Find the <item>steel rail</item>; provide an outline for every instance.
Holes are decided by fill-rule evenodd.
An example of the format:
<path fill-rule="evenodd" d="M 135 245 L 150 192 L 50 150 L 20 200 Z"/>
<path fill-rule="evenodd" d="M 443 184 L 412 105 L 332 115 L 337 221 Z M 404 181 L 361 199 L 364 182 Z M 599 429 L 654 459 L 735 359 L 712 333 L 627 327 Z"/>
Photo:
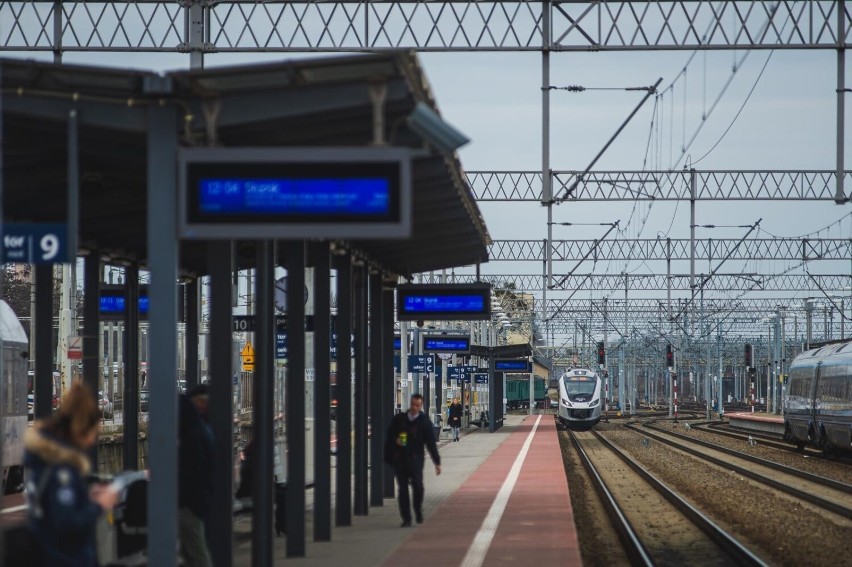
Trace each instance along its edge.
<path fill-rule="evenodd" d="M 579 456 L 582 464 L 587 473 L 598 496 L 617 534 L 632 565 L 640 565 L 651 566 L 655 565 L 648 552 L 616 500 L 607 487 L 588 455 L 584 450 L 574 434 L 570 430 L 567 434 Z"/>
<path fill-rule="evenodd" d="M 594 437 L 614 453 L 646 482 L 651 486 L 675 508 L 703 532 L 739 565 L 758 565 L 765 566 L 766 563 L 726 531 L 676 493 L 664 483 L 646 470 L 638 463 L 623 451 L 608 440 L 599 432 L 592 430 Z"/>
<path fill-rule="evenodd" d="M 626 428 L 647 436 L 660 442 L 694 456 L 757 481 L 789 495 L 834 513 L 848 519 L 852 519 L 852 510 L 846 507 L 807 492 L 794 488 L 776 480 L 723 460 L 703 453 L 698 450 L 672 441 L 661 436 L 645 430 L 638 430 L 633 424 L 625 424 Z M 790 472 L 796 469 L 784 470 L 788 468 L 770 461 L 758 463 L 771 469 L 804 479 L 814 483 L 828 485 L 822 481 L 830 481 L 812 474 L 811 476 L 821 480 L 815 480 Z M 686 439 L 700 445 L 697 439 L 686 437 Z M 829 487 L 845 492 L 845 489 Z M 802 471 L 797 471 L 803 474 L 810 475 Z M 710 444 L 712 449 L 719 450 Z"/>

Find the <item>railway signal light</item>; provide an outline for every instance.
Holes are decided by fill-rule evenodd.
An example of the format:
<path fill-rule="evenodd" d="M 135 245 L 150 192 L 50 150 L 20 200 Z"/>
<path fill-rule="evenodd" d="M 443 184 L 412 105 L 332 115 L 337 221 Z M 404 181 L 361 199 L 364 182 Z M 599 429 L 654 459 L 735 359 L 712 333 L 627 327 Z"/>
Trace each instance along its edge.
<path fill-rule="evenodd" d="M 753 367 L 753 349 L 751 344 L 747 343 L 745 345 L 745 365 L 747 369 Z"/>
<path fill-rule="evenodd" d="M 598 364 L 605 367 L 606 361 L 605 342 L 598 342 L 597 345 L 598 360 Z"/>
<path fill-rule="evenodd" d="M 674 368 L 674 353 L 672 344 L 667 344 L 666 351 L 666 366 L 670 368 Z"/>

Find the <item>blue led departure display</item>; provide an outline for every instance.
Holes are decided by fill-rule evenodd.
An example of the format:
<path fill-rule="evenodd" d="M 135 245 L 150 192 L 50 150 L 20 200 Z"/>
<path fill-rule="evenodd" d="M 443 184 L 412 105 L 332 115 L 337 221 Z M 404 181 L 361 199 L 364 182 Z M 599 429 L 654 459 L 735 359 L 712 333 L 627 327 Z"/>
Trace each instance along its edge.
<path fill-rule="evenodd" d="M 126 299 L 123 294 L 102 294 L 100 297 L 100 314 L 105 316 L 114 315 L 123 316 L 125 309 L 125 303 Z M 139 296 L 138 307 L 140 315 L 147 315 L 149 306 L 149 300 L 148 296 Z"/>
<path fill-rule="evenodd" d="M 467 353 L 470 349 L 470 341 L 469 337 L 425 337 L 423 345 L 424 352 L 462 352 Z"/>
<path fill-rule="evenodd" d="M 399 321 L 444 320 L 489 320 L 491 315 L 491 284 L 475 283 L 473 284 L 404 284 L 397 287 L 397 315 Z"/>
<path fill-rule="evenodd" d="M 482 311 L 484 307 L 484 298 L 480 296 L 468 295 L 435 295 L 424 294 L 405 297 L 404 308 L 409 313 L 419 313 L 428 315 L 434 312 L 450 313 L 457 312 L 461 313 Z"/>
<path fill-rule="evenodd" d="M 495 361 L 495 370 L 500 371 L 531 372 L 531 365 L 529 361 L 523 360 L 498 360 Z"/>
<path fill-rule="evenodd" d="M 199 182 L 199 212 L 229 215 L 317 215 L 325 217 L 340 215 L 368 216 L 373 215 L 387 215 L 391 205 L 391 191 L 389 179 L 384 178 L 202 178 Z"/>

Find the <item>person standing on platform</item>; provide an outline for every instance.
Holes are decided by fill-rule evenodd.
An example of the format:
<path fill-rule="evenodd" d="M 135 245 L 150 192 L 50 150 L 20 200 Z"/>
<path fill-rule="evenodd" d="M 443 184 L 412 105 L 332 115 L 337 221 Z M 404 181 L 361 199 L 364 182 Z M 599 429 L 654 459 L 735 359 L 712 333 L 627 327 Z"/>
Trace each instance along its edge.
<path fill-rule="evenodd" d="M 28 522 L 33 539 L 32 548 L 28 550 L 34 565 L 41 567 L 97 567 L 95 535 L 96 522 L 104 512 L 114 507 L 118 500 L 118 491 L 111 486 L 98 484 L 89 487 L 86 478 L 92 469 L 88 452 L 96 443 L 99 430 L 100 412 L 93 392 L 80 381 L 74 381 L 53 416 L 38 421 L 24 433 L 25 454 L 24 461 Z"/>
<path fill-rule="evenodd" d="M 215 442 L 213 433 L 209 419 L 209 386 L 206 384 L 199 384 L 192 388 L 187 394 L 198 412 L 203 424 L 205 441 L 202 445 L 203 450 L 209 451 L 209 454 L 203 457 L 212 464 L 214 460 L 215 446 Z M 204 519 L 206 541 L 210 542 L 211 538 L 209 515 Z M 209 495 L 213 493 L 213 479 L 211 474 L 207 479 L 209 483 L 208 490 Z"/>
<path fill-rule="evenodd" d="M 185 567 L 212 567 L 205 534 L 205 522 L 212 490 L 212 439 L 195 406 L 188 396 L 180 394 L 178 400 L 178 526 L 181 553 Z"/>
<path fill-rule="evenodd" d="M 451 429 L 453 440 L 454 442 L 458 442 L 459 438 L 463 409 L 458 398 L 454 398 L 448 409 L 448 424 Z"/>
<path fill-rule="evenodd" d="M 409 482 L 412 486 L 414 516 L 417 523 L 423 523 L 422 505 L 424 496 L 423 473 L 425 458 L 425 450 L 428 450 L 435 467 L 436 475 L 441 475 L 440 457 L 436 444 L 433 425 L 426 415 L 422 413 L 423 398 L 419 393 L 411 396 L 409 411 L 394 416 L 388 429 L 385 446 L 385 461 L 393 468 L 399 491 L 398 503 L 403 527 L 411 527 L 411 504 L 408 487 Z"/>

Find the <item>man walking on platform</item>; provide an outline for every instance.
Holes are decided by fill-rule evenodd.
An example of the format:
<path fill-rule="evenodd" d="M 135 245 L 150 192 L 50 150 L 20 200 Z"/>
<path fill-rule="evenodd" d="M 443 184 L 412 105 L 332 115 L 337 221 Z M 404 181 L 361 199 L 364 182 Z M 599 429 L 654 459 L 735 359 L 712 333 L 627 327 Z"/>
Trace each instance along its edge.
<path fill-rule="evenodd" d="M 435 466 L 436 476 L 441 474 L 440 458 L 435 439 L 433 426 L 426 415 L 422 413 L 423 398 L 419 393 L 411 396 L 409 411 L 394 416 L 388 429 L 385 447 L 385 461 L 393 467 L 399 491 L 399 507 L 402 520 L 402 527 L 409 527 L 411 523 L 411 505 L 409 497 L 408 484 L 412 484 L 414 516 L 417 523 L 423 523 L 422 504 L 424 495 L 423 472 L 426 451 L 427 449 Z"/>

